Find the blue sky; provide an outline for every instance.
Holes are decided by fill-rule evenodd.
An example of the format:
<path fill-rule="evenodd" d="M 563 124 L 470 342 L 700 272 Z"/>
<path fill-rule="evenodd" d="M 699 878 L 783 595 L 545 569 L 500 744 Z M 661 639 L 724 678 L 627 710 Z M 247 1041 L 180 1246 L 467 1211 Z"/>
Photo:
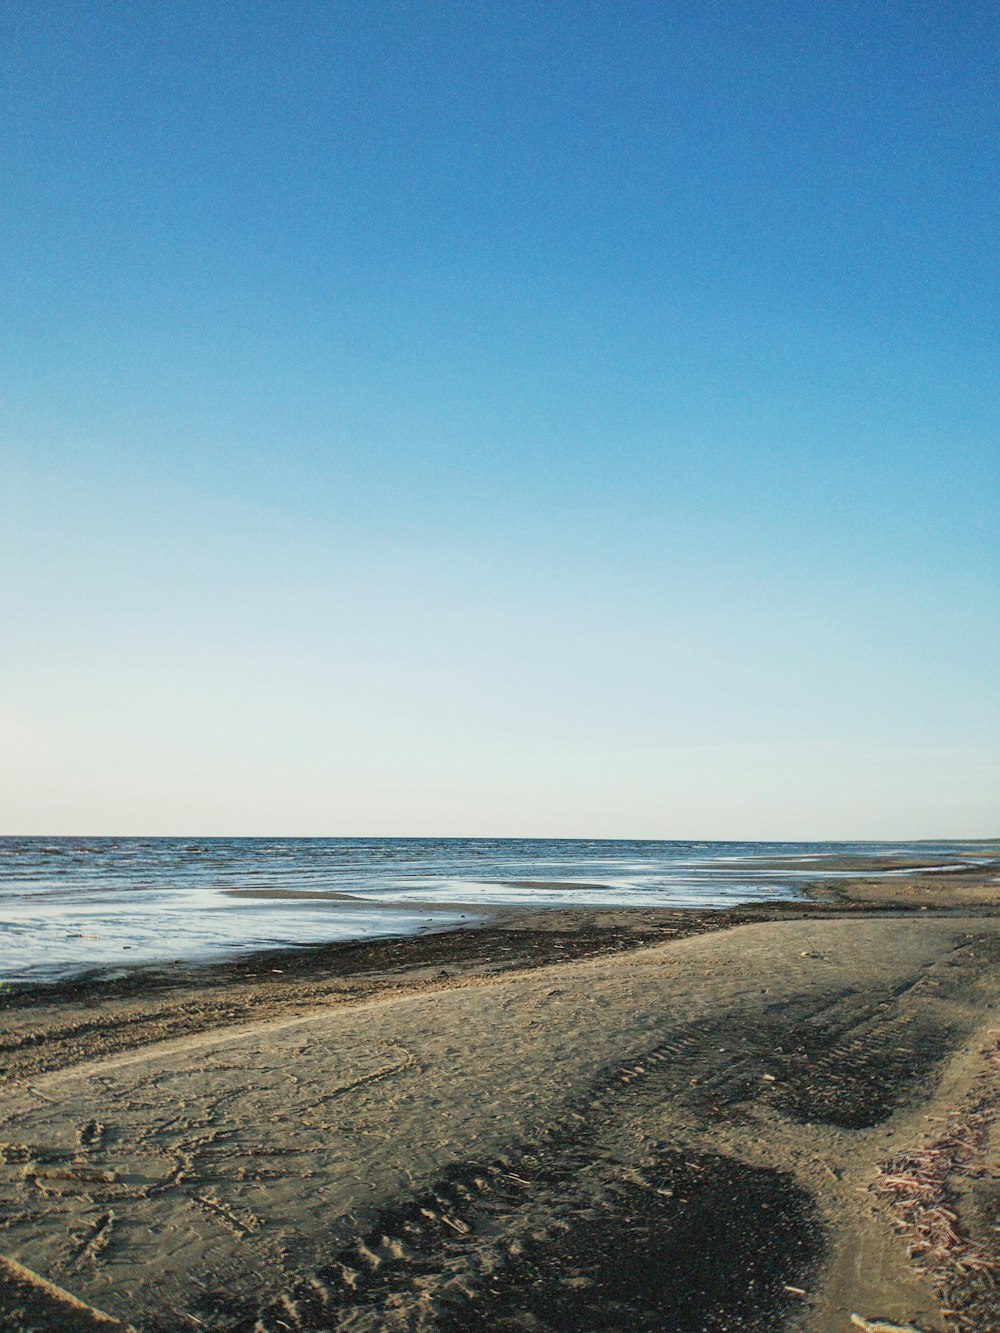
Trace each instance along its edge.
<path fill-rule="evenodd" d="M 998 528 L 997 12 L 988 4 L 487 3 L 10 3 L 0 18 L 2 200 L 0 710 L 2 832 L 448 834 L 802 838 L 996 835 L 1000 808 L 1000 547 Z"/>

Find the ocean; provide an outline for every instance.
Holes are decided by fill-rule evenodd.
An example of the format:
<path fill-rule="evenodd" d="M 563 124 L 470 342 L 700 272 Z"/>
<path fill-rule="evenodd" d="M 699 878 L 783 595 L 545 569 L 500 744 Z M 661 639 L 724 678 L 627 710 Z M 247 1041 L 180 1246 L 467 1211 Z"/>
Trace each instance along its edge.
<path fill-rule="evenodd" d="M 786 843 L 426 838 L 30 838 L 0 837 L 0 981 L 9 984 L 48 982 L 90 974 L 119 975 L 139 965 L 212 960 L 245 951 L 475 926 L 503 907 L 725 907 L 753 901 L 796 898 L 807 881 L 832 877 L 831 858 L 893 856 L 969 865 L 978 861 L 975 843 Z"/>

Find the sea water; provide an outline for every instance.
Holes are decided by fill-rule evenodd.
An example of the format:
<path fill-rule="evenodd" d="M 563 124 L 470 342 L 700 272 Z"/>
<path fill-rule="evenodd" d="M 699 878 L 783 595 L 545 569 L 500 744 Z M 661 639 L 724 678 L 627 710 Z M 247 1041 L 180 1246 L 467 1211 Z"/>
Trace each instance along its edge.
<path fill-rule="evenodd" d="M 818 844 L 567 840 L 367 838 L 0 838 L 0 981 L 10 984 L 56 980 L 96 972 L 113 976 L 141 964 L 207 960 L 245 951 L 474 926 L 504 907 L 671 908 L 720 908 L 740 903 L 798 897 L 805 882 L 838 875 L 834 857 L 904 856 L 938 864 L 970 864 L 976 861 L 975 844 Z"/>

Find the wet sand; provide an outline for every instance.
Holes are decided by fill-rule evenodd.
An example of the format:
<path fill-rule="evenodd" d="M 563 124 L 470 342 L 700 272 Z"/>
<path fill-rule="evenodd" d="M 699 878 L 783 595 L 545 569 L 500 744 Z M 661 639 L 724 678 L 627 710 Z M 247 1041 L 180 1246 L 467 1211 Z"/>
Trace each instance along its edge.
<path fill-rule="evenodd" d="M 182 966 L 1 997 L 0 1008 L 0 1325 L 14 1329 L 268 1330 L 309 1329 L 808 1331 L 852 1330 L 851 1315 L 937 1332 L 994 1329 L 998 1185 L 1000 867 L 871 878 L 871 864 L 858 864 L 859 878 L 817 885 L 811 903 L 746 907 L 723 913 L 648 910 L 509 912 L 484 929 L 247 957 L 207 971 Z"/>

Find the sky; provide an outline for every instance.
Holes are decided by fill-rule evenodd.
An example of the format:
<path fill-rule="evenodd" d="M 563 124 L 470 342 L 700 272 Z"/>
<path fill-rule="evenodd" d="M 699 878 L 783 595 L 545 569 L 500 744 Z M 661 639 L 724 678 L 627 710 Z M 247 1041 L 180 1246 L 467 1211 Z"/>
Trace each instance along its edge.
<path fill-rule="evenodd" d="M 0 832 L 14 834 L 446 835 L 776 839 L 989 837 L 1000 833 L 1000 450 L 998 438 L 998 15 L 993 3 L 670 0 L 213 1 L 9 0 L 0 14 L 0 223 Z"/>

